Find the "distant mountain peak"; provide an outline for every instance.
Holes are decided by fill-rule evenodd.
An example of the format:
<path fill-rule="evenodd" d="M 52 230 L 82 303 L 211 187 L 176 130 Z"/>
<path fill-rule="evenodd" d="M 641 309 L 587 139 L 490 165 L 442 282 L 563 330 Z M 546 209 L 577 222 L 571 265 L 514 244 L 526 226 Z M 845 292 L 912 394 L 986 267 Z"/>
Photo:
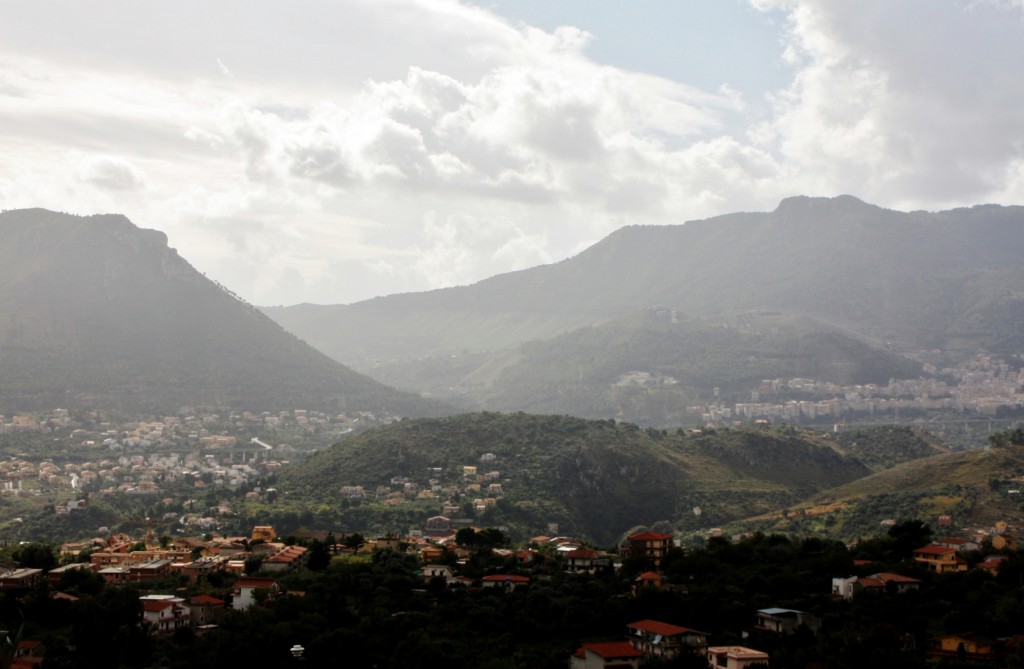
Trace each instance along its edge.
<path fill-rule="evenodd" d="M 854 196 L 845 194 L 832 197 L 794 196 L 784 198 L 776 208 L 775 213 L 799 212 L 826 209 L 857 209 L 876 210 L 881 208 L 875 205 L 869 204 Z"/>
<path fill-rule="evenodd" d="M 0 212 L 0 380 L 0 412 L 63 406 L 95 406 L 157 411 L 185 405 L 227 406 L 257 409 L 297 407 L 366 410 L 394 415 L 438 415 L 448 408 L 380 384 L 324 356 L 203 275 L 168 245 L 165 233 L 139 228 L 122 214 L 80 216 L 37 209 Z"/>

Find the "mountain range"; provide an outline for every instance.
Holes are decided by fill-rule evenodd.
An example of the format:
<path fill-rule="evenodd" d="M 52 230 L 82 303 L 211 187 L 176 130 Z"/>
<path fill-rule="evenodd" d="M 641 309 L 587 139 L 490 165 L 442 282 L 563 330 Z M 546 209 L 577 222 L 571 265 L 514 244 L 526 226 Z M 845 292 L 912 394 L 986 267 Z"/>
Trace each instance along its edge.
<path fill-rule="evenodd" d="M 204 277 L 169 247 L 164 233 L 141 229 L 121 215 L 75 216 L 39 209 L 5 211 L 0 216 L 0 413 L 59 407 L 92 407 L 166 413 L 182 406 L 215 406 L 263 409 L 306 407 L 335 411 L 354 409 L 401 415 L 442 415 L 450 409 L 412 394 L 396 391 L 352 370 L 318 352 L 219 285 Z"/>
<path fill-rule="evenodd" d="M 1024 207 L 983 206 L 940 212 L 896 212 L 844 196 L 833 198 L 786 198 L 773 212 L 733 214 L 672 226 L 622 228 L 573 258 L 558 263 L 496 276 L 468 286 L 389 296 L 348 305 L 267 307 L 264 313 L 332 357 L 399 388 L 428 393 L 472 409 L 554 411 L 663 424 L 675 417 L 657 408 L 659 397 L 614 402 L 609 396 L 616 381 L 631 371 L 670 377 L 680 383 L 669 402 L 677 406 L 695 398 L 712 398 L 714 388 L 744 390 L 751 379 L 800 374 L 829 381 L 871 382 L 881 377 L 918 376 L 921 371 L 901 355 L 910 351 L 940 349 L 947 360 L 959 361 L 980 351 L 1015 355 L 1024 341 L 1019 325 L 1024 316 L 1024 277 L 1019 260 L 1024 252 Z M 652 321 L 650 313 L 670 314 L 671 327 Z M 700 358 L 731 362 L 710 370 Z M 745 376 L 736 363 L 751 360 Z M 594 397 L 595 382 L 602 384 L 602 397 Z"/>

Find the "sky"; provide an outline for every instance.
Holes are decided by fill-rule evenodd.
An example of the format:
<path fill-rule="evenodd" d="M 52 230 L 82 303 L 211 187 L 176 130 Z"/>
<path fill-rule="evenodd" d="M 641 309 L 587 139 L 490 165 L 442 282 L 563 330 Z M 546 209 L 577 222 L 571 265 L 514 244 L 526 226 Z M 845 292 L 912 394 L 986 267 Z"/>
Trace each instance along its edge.
<path fill-rule="evenodd" d="M 256 305 L 349 303 L 381 295 L 461 284 L 570 257 L 622 226 L 675 224 L 737 211 L 771 211 L 785 196 L 850 194 L 888 208 L 937 210 L 983 203 L 1024 204 L 1024 0 L 440 0 L 180 0 L 0 1 L 0 209 L 41 207 L 78 214 L 122 213 L 141 227 L 161 230 L 189 263 Z"/>

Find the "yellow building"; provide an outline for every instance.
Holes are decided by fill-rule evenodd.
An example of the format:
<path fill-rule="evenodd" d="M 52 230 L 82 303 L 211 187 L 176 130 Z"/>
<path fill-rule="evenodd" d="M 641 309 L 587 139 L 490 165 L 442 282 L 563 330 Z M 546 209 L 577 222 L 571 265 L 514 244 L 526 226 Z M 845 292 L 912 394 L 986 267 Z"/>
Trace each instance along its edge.
<path fill-rule="evenodd" d="M 273 526 L 255 526 L 252 532 L 251 540 L 262 540 L 267 542 L 271 542 L 275 540 L 277 536 Z"/>

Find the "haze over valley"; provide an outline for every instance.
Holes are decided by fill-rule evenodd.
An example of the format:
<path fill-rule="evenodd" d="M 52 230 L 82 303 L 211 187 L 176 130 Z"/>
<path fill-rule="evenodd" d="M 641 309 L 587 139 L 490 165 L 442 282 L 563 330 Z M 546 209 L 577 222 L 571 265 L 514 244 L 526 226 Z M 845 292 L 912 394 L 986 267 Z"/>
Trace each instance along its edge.
<path fill-rule="evenodd" d="M 582 0 L 337 0 L 168 3 L 58 0 L 0 5 L 0 623 L 0 667 L 206 669 L 251 665 L 588 669 L 610 667 L 810 668 L 1024 666 L 1024 236 L 1024 6 L 1021 1 L 753 0 L 617 3 Z"/>

